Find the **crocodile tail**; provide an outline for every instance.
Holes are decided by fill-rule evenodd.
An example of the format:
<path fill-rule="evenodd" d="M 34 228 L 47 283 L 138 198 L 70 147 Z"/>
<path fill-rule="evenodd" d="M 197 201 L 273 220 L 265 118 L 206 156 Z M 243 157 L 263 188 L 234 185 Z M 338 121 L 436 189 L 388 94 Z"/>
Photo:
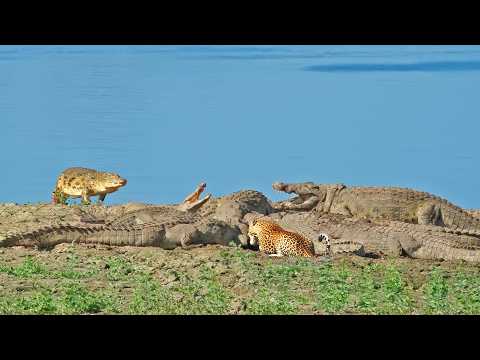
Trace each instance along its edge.
<path fill-rule="evenodd" d="M 452 228 L 444 227 L 446 228 L 443 228 L 446 233 L 449 233 L 459 235 L 464 235 L 468 236 L 479 237 L 480 239 L 480 231 L 478 230 L 472 229 Z"/>
<path fill-rule="evenodd" d="M 0 243 L 0 247 L 21 246 L 35 246 L 39 244 L 37 239 L 39 235 L 51 231 L 53 231 L 51 225 L 46 227 L 23 233 L 18 233 L 7 235 L 5 239 Z"/>
<path fill-rule="evenodd" d="M 9 236 L 0 243 L 0 246 L 6 247 L 11 246 L 21 246 L 47 248 L 52 247 L 60 243 L 94 243 L 118 246 L 128 245 L 135 246 L 160 246 L 165 232 L 165 224 L 146 223 L 141 225 L 125 225 L 111 226 L 105 225 L 85 227 L 66 224 L 62 225 L 49 226 L 20 234 Z"/>
<path fill-rule="evenodd" d="M 8 236 L 0 243 L 1 247 L 15 246 L 38 247 L 44 247 L 53 246 L 59 243 L 75 241 L 81 241 L 84 236 L 88 231 L 94 229 L 83 228 L 68 224 L 58 225 L 48 226 L 22 233 Z M 65 237 L 61 239 L 55 239 L 52 235 L 65 235 Z M 79 235 L 75 238 L 73 235 L 75 234 Z"/>

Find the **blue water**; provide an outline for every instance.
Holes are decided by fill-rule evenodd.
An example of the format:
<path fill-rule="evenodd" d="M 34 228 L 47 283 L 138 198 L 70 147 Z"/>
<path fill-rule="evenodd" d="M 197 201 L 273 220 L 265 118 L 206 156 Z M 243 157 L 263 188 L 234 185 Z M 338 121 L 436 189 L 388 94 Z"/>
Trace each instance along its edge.
<path fill-rule="evenodd" d="M 202 179 L 208 183 L 207 191 L 217 196 L 243 189 L 257 189 L 275 200 L 287 198 L 270 190 L 273 181 L 335 183 L 340 182 L 350 185 L 384 185 L 410 187 L 438 194 L 465 208 L 480 208 L 480 154 L 478 147 L 480 104 L 480 46 L 0 46 L 0 155 L 1 173 L 0 202 L 24 203 L 49 201 L 57 175 L 66 167 L 81 166 L 117 172 L 129 180 L 126 187 L 106 198 L 107 204 L 135 201 L 154 203 L 180 202 Z"/>

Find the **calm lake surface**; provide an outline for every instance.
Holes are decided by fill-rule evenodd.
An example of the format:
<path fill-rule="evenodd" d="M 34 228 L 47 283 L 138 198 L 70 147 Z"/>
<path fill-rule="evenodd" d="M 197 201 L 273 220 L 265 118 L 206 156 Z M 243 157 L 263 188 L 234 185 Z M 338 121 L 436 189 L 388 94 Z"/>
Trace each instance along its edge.
<path fill-rule="evenodd" d="M 180 201 L 201 181 L 207 181 L 207 191 L 217 196 L 243 189 L 257 189 L 276 201 L 287 197 L 270 189 L 273 181 L 335 183 L 341 182 L 347 185 L 383 185 L 409 187 L 437 194 L 463 207 L 480 208 L 479 134 L 480 130 L 480 46 L 0 46 L 0 158 L 1 170 L 0 202 L 49 202 L 57 175 L 66 167 L 79 166 L 117 172 L 128 179 L 127 186 L 106 197 L 106 205 L 124 202 L 172 203 Z"/>

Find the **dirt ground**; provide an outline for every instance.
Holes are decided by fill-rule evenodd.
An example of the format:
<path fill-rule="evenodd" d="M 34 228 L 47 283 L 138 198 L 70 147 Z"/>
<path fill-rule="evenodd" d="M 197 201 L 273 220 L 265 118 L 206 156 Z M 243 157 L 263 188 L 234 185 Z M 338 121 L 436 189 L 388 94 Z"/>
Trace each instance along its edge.
<path fill-rule="evenodd" d="M 215 245 L 186 249 L 165 250 L 156 248 L 117 247 L 99 245 L 80 245 L 61 244 L 49 251 L 40 251 L 24 247 L 0 248 L 0 313 L 43 314 L 222 314 L 344 314 L 367 313 L 373 314 L 480 313 L 480 265 L 461 262 L 430 261 L 405 258 L 384 258 L 374 259 L 351 255 L 337 255 L 332 258 L 320 257 L 313 259 L 285 258 L 272 258 L 253 250 Z"/>

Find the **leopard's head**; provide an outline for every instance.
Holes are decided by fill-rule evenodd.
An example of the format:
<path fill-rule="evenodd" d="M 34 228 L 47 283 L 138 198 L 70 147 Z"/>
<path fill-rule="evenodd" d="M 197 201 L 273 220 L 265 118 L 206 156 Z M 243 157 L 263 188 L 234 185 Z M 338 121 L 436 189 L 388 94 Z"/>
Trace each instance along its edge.
<path fill-rule="evenodd" d="M 248 235 L 249 239 L 249 244 L 253 246 L 257 246 L 260 239 L 267 237 L 274 231 L 282 230 L 282 228 L 277 224 L 265 219 L 255 219 L 249 223 Z"/>

